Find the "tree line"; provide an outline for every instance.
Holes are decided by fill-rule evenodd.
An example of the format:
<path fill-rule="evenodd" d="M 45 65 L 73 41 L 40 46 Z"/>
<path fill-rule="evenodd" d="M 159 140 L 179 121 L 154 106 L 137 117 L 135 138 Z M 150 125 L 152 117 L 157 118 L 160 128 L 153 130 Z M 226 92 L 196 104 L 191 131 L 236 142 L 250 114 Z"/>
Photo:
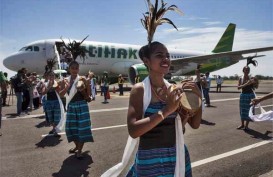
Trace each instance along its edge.
<path fill-rule="evenodd" d="M 267 76 L 259 75 L 255 75 L 255 77 L 259 80 L 273 80 L 273 76 Z M 236 74 L 233 76 L 223 76 L 222 78 L 225 80 L 238 80 L 240 76 Z"/>

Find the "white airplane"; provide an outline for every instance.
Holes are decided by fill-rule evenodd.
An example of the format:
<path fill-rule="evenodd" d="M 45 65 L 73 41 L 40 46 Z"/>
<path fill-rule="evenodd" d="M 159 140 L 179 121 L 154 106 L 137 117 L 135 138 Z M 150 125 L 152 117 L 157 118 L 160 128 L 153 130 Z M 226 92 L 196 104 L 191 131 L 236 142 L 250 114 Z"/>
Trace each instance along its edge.
<path fill-rule="evenodd" d="M 139 57 L 138 52 L 141 46 L 135 45 L 102 42 L 88 41 L 84 41 L 81 46 L 88 50 L 86 53 L 86 57 L 83 61 L 79 56 L 76 60 L 80 63 L 80 74 L 87 74 L 89 70 L 93 72 L 97 75 L 102 75 L 104 71 L 108 72 L 110 76 L 117 76 L 121 74 L 128 77 L 132 84 L 137 73 L 143 80 L 148 74 L 146 67 L 143 64 Z M 176 49 L 168 49 L 171 57 L 171 63 L 170 72 L 172 76 L 193 75 L 195 70 L 200 63 L 202 65 L 201 72 L 212 72 L 227 67 L 236 63 L 240 60 L 247 58 L 242 56 L 243 54 L 256 53 L 256 56 L 250 56 L 250 58 L 260 57 L 265 55 L 257 55 L 258 52 L 261 52 L 273 50 L 273 47 L 268 47 L 251 49 L 236 51 L 232 51 L 234 36 L 236 25 L 231 23 L 227 28 L 213 51 L 209 54 L 204 55 L 204 53 L 198 52 L 192 52 Z M 63 41 L 68 44 L 70 40 L 52 39 L 47 40 L 42 40 L 33 42 L 27 45 L 14 54 L 4 59 L 3 63 L 9 70 L 17 71 L 23 67 L 27 68 L 31 72 L 35 72 L 42 75 L 45 71 L 45 67 L 47 59 L 57 56 L 61 46 L 63 45 Z M 57 65 L 55 69 L 59 69 Z"/>

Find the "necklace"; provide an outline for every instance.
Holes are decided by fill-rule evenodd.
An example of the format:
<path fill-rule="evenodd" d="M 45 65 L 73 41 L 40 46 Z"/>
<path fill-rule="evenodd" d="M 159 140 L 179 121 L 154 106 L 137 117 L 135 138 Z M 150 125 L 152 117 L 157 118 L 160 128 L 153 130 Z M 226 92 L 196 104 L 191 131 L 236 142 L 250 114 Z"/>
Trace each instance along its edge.
<path fill-rule="evenodd" d="M 166 100 L 166 92 L 167 88 L 165 84 L 163 87 L 157 87 L 155 91 L 155 89 L 152 83 L 151 82 L 151 87 L 153 92 L 157 98 L 158 99 L 162 102 L 164 102 L 166 101 L 162 99 L 162 97 L 163 95 Z"/>

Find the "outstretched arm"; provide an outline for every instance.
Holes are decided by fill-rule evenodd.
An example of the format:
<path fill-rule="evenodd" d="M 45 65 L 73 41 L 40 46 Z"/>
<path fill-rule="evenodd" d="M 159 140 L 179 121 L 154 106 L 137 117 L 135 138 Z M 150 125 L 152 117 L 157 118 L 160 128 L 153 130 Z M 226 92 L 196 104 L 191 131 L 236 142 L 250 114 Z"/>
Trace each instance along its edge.
<path fill-rule="evenodd" d="M 270 93 L 262 97 L 253 99 L 251 100 L 251 104 L 254 104 L 255 105 L 261 102 L 262 101 L 272 98 L 273 98 L 273 92 Z"/>

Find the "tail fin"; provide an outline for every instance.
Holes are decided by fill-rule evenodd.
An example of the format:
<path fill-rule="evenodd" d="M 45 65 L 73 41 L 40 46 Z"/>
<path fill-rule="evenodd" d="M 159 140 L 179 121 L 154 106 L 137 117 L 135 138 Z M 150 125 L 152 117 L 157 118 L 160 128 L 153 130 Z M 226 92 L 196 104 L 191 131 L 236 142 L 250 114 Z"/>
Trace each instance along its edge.
<path fill-rule="evenodd" d="M 214 48 L 212 52 L 215 53 L 223 52 L 232 51 L 233 42 L 234 40 L 234 36 L 235 32 L 236 24 L 234 24 L 230 23 L 229 25 L 222 36 L 215 48 Z"/>

